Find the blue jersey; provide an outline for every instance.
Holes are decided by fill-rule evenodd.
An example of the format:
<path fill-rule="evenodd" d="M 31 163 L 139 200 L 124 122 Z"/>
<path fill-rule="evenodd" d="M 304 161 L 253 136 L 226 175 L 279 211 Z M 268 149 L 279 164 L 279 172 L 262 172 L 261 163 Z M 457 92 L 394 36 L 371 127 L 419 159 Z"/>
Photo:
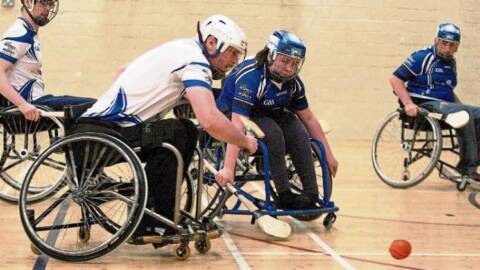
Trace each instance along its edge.
<path fill-rule="evenodd" d="M 265 64 L 258 67 L 256 59 L 248 59 L 236 66 L 227 77 L 220 95 L 217 100 L 217 105 L 220 111 L 227 113 L 234 112 L 248 117 L 252 116 L 252 110 L 257 109 L 267 111 L 271 111 L 285 108 L 296 111 L 304 110 L 309 106 L 305 94 L 304 84 L 298 76 L 291 80 L 282 84 L 273 81 L 268 74 L 268 70 Z"/>
<path fill-rule="evenodd" d="M 407 89 L 412 97 L 428 99 L 442 100 L 452 102 L 454 101 L 453 91 L 457 83 L 456 63 L 454 59 L 446 60 L 438 56 L 437 57 L 435 46 L 433 46 L 413 53 L 393 74 L 407 83 Z"/>

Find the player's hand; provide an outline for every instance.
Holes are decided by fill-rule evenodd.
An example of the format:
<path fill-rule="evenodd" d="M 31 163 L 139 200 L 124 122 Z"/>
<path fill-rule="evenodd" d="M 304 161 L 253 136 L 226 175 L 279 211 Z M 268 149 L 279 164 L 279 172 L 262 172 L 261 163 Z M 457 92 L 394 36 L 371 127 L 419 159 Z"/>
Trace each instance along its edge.
<path fill-rule="evenodd" d="M 252 136 L 246 136 L 248 141 L 247 144 L 246 150 L 250 153 L 248 154 L 253 154 L 257 151 L 258 145 L 257 139 Z"/>
<path fill-rule="evenodd" d="M 333 176 L 331 177 L 335 177 L 337 172 L 339 163 L 338 162 L 333 156 L 329 156 L 328 158 L 327 156 L 327 163 L 329 168 L 330 174 Z"/>
<path fill-rule="evenodd" d="M 234 182 L 234 171 L 226 168 L 224 168 L 216 173 L 215 178 L 219 185 L 223 187 L 225 186 L 227 182 L 233 184 Z"/>
<path fill-rule="evenodd" d="M 40 113 L 36 107 L 31 104 L 27 102 L 24 103 L 17 107 L 20 110 L 27 120 L 36 121 L 40 118 Z"/>
<path fill-rule="evenodd" d="M 412 117 L 416 116 L 419 110 L 418 106 L 414 103 L 412 102 L 405 105 L 405 111 L 408 116 L 412 116 Z"/>

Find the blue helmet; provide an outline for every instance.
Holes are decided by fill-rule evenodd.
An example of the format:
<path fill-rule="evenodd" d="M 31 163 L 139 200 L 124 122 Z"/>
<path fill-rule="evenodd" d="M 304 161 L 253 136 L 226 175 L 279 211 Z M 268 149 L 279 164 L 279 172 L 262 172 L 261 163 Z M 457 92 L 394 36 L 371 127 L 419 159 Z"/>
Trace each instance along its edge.
<path fill-rule="evenodd" d="M 461 34 L 460 29 L 459 27 L 451 23 L 441 23 L 437 28 L 437 33 L 436 37 L 439 39 L 448 41 L 453 42 L 459 43 L 461 38 Z"/>
<path fill-rule="evenodd" d="M 281 53 L 287 57 L 295 59 L 299 61 L 298 63 L 296 72 L 292 75 L 286 78 L 281 76 L 278 74 L 272 74 L 273 76 L 282 81 L 287 81 L 291 79 L 297 75 L 300 71 L 306 56 L 306 47 L 303 41 L 294 34 L 290 32 L 283 30 L 277 30 L 272 33 L 269 38 L 267 42 L 266 46 L 271 54 L 273 62 Z"/>

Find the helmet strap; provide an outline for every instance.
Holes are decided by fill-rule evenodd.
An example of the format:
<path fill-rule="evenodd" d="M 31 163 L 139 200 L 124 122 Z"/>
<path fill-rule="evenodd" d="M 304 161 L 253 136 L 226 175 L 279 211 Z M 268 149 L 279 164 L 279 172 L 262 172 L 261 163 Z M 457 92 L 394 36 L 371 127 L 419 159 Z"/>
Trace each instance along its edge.
<path fill-rule="evenodd" d="M 223 48 L 224 43 L 221 44 L 214 54 L 209 53 L 204 41 L 203 36 L 200 30 L 200 23 L 198 20 L 197 25 L 197 30 L 198 42 L 199 42 L 202 49 L 202 52 L 206 57 L 209 62 L 211 68 L 212 74 L 212 79 L 215 80 L 223 79 L 225 77 L 225 73 L 212 65 L 211 60 L 219 56 L 221 52 L 222 46 Z"/>

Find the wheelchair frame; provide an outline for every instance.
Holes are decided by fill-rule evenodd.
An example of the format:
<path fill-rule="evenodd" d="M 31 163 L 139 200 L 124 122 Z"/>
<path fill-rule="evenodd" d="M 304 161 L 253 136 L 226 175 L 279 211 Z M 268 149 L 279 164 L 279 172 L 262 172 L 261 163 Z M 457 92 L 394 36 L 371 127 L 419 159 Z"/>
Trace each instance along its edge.
<path fill-rule="evenodd" d="M 255 156 L 250 165 L 254 165 L 256 159 L 261 158 L 263 162 L 263 174 L 258 172 L 258 163 L 257 166 L 257 174 L 251 175 L 246 175 L 249 169 L 247 167 L 242 176 L 236 176 L 234 185 L 240 194 L 246 198 L 256 206 L 259 210 L 254 212 L 274 216 L 292 216 L 302 220 L 308 221 L 318 218 L 324 213 L 328 213 L 323 222 L 325 228 L 330 229 L 337 218 L 335 212 L 339 210 L 337 206 L 330 200 L 331 194 L 331 178 L 326 161 L 326 153 L 323 145 L 318 139 L 311 139 L 312 149 L 317 156 L 322 170 L 323 198 L 319 198 L 317 201 L 318 208 L 298 210 L 284 210 L 277 207 L 272 199 L 275 195 L 272 189 L 270 174 L 270 168 L 268 156 L 268 151 L 265 141 L 258 140 L 259 146 L 264 154 L 260 156 Z M 252 218 L 252 225 L 255 221 L 255 213 L 248 210 L 240 209 L 242 204 L 238 197 L 233 207 L 227 208 L 226 204 L 227 200 L 231 197 L 231 193 L 226 193 L 222 188 L 218 187 L 221 194 L 215 194 L 215 198 L 219 201 L 213 209 L 208 209 L 220 217 L 224 214 L 241 215 L 250 215 Z M 261 199 L 254 196 L 245 191 L 242 187 L 244 184 L 253 181 L 263 181 L 265 185 L 265 199 Z M 215 149 L 215 167 L 217 170 L 221 167 L 223 154 L 221 149 Z M 213 175 L 206 173 L 204 183 L 207 185 L 216 185 Z M 301 192 L 301 188 L 291 185 L 295 192 Z M 241 163 L 245 164 L 245 162 L 237 160 L 237 166 Z M 208 146 L 211 142 L 206 142 L 204 146 Z M 204 147 L 204 151 L 209 148 Z"/>
<path fill-rule="evenodd" d="M 119 139 L 107 134 L 86 132 L 67 136 L 59 139 L 42 152 L 30 167 L 21 190 L 19 206 L 22 224 L 32 243 L 32 250 L 37 253 L 42 252 L 57 259 L 71 261 L 83 261 L 93 259 L 103 255 L 114 249 L 126 239 L 132 244 L 144 244 L 151 243 L 158 247 L 170 244 L 178 244 L 173 250 L 175 257 L 183 261 L 190 256 L 189 241 L 195 241 L 195 249 L 200 253 L 207 253 L 211 247 L 210 239 L 221 237 L 224 229 L 216 224 L 211 216 L 202 215 L 201 208 L 201 189 L 197 189 L 197 195 L 193 194 L 194 184 L 192 178 L 186 177 L 187 185 L 190 189 L 190 201 L 195 203 L 195 214 L 190 214 L 191 209 L 180 209 L 181 189 L 184 177 L 183 172 L 184 165 L 181 153 L 171 144 L 164 142 L 160 145 L 172 152 L 177 160 L 177 170 L 174 219 L 170 220 L 155 212 L 146 208 L 148 193 L 145 174 L 140 161 L 133 149 L 125 143 Z M 39 215 L 35 215 L 35 205 L 43 208 L 46 200 L 31 204 L 27 197 L 29 186 L 34 179 L 39 166 L 48 159 L 51 154 L 62 149 L 65 153 L 67 173 L 62 179 L 63 185 L 67 190 L 49 206 Z M 92 186 L 91 176 L 96 181 L 101 178 L 110 179 L 107 174 L 92 175 L 99 163 L 103 163 L 102 170 L 110 166 L 111 159 L 114 155 L 112 149 L 117 151 L 117 155 L 125 160 L 119 164 L 127 162 L 132 171 L 134 184 L 134 201 L 114 190 L 95 190 Z M 64 250 L 55 247 L 55 241 L 50 239 L 58 237 L 58 230 L 65 228 L 65 235 L 69 228 L 78 228 L 77 241 L 73 240 L 73 249 L 79 244 L 88 245 L 90 238 L 94 234 L 89 230 L 96 224 L 112 235 L 106 242 L 90 249 L 70 250 Z M 99 208 L 103 200 L 108 203 L 106 199 L 96 199 L 95 204 L 90 203 L 96 198 L 88 196 L 103 193 L 108 194 L 119 201 L 126 203 L 128 208 L 127 213 L 133 220 L 126 220 L 121 227 Z M 130 238 L 145 213 L 163 224 L 175 230 L 176 234 L 171 236 L 149 236 Z M 60 225 L 54 222 L 63 222 L 60 211 L 55 217 L 52 226 L 38 226 L 43 221 L 48 220 L 47 216 L 56 211 L 68 198 L 81 209 L 81 217 L 79 222 Z M 92 145 L 99 143 L 103 143 L 102 151 L 96 152 L 95 148 L 87 146 L 85 150 L 86 154 L 82 167 L 76 167 L 72 144 L 82 142 L 86 145 L 93 141 Z M 79 179 L 77 169 L 86 169 L 88 161 L 93 164 L 95 153 L 100 153 L 98 158 L 88 174 L 82 174 Z M 50 195 L 60 193 L 61 189 L 42 191 Z M 48 231 L 48 235 L 44 237 L 40 236 L 39 231 Z M 106 161 L 101 160 L 105 152 L 109 152 Z M 92 161 L 88 160 L 91 151 Z M 107 146 L 111 147 L 110 152 L 107 151 Z M 199 187 L 203 178 L 199 178 Z M 85 179 L 88 184 L 79 181 Z M 130 216 L 131 212 L 135 215 Z"/>
<path fill-rule="evenodd" d="M 382 122 L 376 132 L 373 139 L 371 154 L 372 162 L 374 169 L 379 178 L 388 185 L 397 188 L 406 188 L 417 185 L 426 179 L 435 168 L 439 171 L 440 178 L 449 180 L 455 183 L 458 190 L 461 191 L 465 190 L 469 182 L 468 178 L 460 173 L 452 162 L 442 158 L 442 154 L 450 153 L 458 157 L 460 155 L 457 135 L 453 128 L 441 121 L 431 118 L 425 114 L 421 114 L 416 117 L 410 117 L 406 115 L 403 108 L 400 108 L 389 114 Z M 400 148 L 409 155 L 404 158 L 403 167 L 403 171 L 401 177 L 396 178 L 387 174 L 386 169 L 379 160 L 379 149 L 383 134 L 389 125 L 397 119 L 400 121 L 400 142 L 393 142 L 393 144 L 400 143 Z M 419 174 L 412 178 L 408 168 L 425 157 L 431 160 Z M 406 132 L 413 132 L 412 138 L 406 138 Z M 449 147 L 444 147 L 444 143 L 448 143 Z M 416 143 L 421 143 L 418 148 Z"/>

